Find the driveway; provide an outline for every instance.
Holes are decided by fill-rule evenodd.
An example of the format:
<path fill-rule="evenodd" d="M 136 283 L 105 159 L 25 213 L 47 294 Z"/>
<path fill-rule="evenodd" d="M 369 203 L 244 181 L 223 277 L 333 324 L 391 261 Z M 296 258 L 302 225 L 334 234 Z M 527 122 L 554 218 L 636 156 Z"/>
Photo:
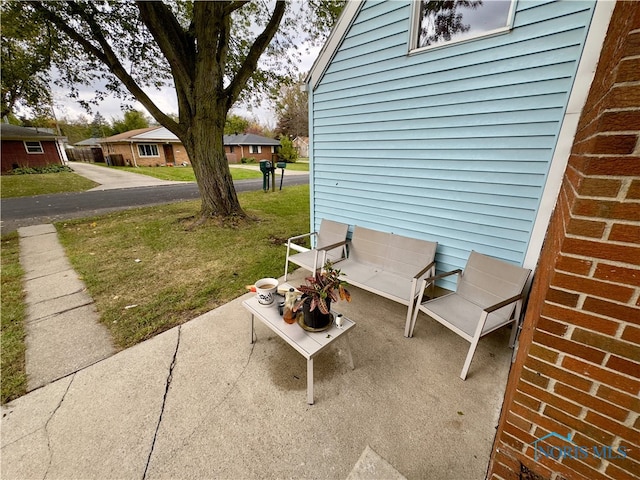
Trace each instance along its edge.
<path fill-rule="evenodd" d="M 185 182 L 161 180 L 147 175 L 128 172 L 105 167 L 89 163 L 77 162 L 70 162 L 69 166 L 78 174 L 100 184 L 89 191 L 128 188 L 146 186 L 169 185 L 174 184 L 182 184 Z"/>

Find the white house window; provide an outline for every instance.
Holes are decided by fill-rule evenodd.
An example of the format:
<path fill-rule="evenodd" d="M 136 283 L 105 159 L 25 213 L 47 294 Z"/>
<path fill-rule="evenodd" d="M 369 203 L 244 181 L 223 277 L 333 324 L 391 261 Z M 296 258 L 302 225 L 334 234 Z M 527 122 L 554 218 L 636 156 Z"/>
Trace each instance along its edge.
<path fill-rule="evenodd" d="M 260 154 L 261 152 L 261 146 L 257 145 L 251 145 L 249 150 L 251 154 Z"/>
<path fill-rule="evenodd" d="M 412 50 L 431 48 L 505 31 L 511 28 L 514 10 L 514 0 L 458 0 L 436 1 L 421 0 L 415 3 L 412 42 Z"/>
<path fill-rule="evenodd" d="M 140 157 L 159 157 L 158 152 L 157 145 L 153 144 L 139 144 L 138 149 Z"/>
<path fill-rule="evenodd" d="M 42 145 L 40 141 L 24 141 L 25 148 L 27 153 L 32 154 L 43 154 L 44 152 Z"/>

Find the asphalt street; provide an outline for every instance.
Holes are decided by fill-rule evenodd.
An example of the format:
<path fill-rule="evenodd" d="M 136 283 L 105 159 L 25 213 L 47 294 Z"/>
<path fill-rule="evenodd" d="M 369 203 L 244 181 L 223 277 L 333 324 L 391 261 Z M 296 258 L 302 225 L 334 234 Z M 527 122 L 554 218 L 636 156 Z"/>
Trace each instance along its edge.
<path fill-rule="evenodd" d="M 183 184 L 160 185 L 106 190 L 95 190 L 83 192 L 2 199 L 0 205 L 0 230 L 3 235 L 17 230 L 17 228 L 71 219 L 100 215 L 119 210 L 170 203 L 200 198 L 196 183 L 188 182 Z M 250 179 L 233 182 L 237 192 L 249 191 L 262 189 L 262 179 Z M 283 188 L 294 185 L 308 184 L 308 175 L 289 176 L 285 175 Z"/>

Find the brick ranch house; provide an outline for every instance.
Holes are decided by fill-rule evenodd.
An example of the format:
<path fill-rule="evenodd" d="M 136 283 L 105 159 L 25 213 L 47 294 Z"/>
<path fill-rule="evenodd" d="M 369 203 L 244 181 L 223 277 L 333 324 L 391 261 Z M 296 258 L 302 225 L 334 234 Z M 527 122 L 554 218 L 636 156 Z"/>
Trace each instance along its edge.
<path fill-rule="evenodd" d="M 1 137 L 1 169 L 2 173 L 8 172 L 15 168 L 24 167 L 43 167 L 49 165 L 67 165 L 67 159 L 63 145 L 63 141 L 65 137 L 37 129 L 2 123 L 0 127 Z"/>
<path fill-rule="evenodd" d="M 190 164 L 186 150 L 178 138 L 165 127 L 150 127 L 130 131 L 99 140 L 105 156 L 109 162 L 115 165 L 146 166 L 160 166 Z M 242 158 L 253 158 L 257 161 L 262 160 L 271 160 L 281 142 L 277 140 L 253 134 L 242 134 L 238 135 L 224 135 L 225 152 L 229 163 L 240 163 Z"/>
<path fill-rule="evenodd" d="M 190 164 L 185 148 L 177 137 L 164 127 L 151 127 L 133 130 L 99 140 L 101 147 L 108 162 L 114 165 L 145 166 L 160 166 Z"/>
<path fill-rule="evenodd" d="M 272 161 L 273 157 L 277 152 L 280 142 L 277 140 L 255 134 L 237 134 L 233 135 L 225 135 L 223 138 L 226 155 L 229 163 L 240 163 L 243 158 L 252 158 L 257 161 L 264 160 Z"/>

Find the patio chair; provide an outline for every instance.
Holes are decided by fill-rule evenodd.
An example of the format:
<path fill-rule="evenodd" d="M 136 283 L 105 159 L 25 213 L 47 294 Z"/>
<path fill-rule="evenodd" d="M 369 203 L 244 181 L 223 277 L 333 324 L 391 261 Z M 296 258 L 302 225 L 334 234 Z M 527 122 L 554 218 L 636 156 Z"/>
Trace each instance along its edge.
<path fill-rule="evenodd" d="M 284 282 L 287 280 L 289 262 L 293 263 L 311 272 L 315 272 L 324 265 L 328 260 L 334 263 L 346 258 L 346 242 L 349 225 L 326 219 L 322 219 L 319 232 L 313 232 L 292 237 L 287 240 L 287 251 L 285 263 L 285 267 Z M 315 248 L 309 249 L 296 244 L 294 241 L 307 237 L 315 237 Z M 292 254 L 292 250 L 299 252 Z"/>
<path fill-rule="evenodd" d="M 483 336 L 507 324 L 514 322 L 510 340 L 510 348 L 514 345 L 522 304 L 524 288 L 531 271 L 527 269 L 472 251 L 463 272 L 459 269 L 434 276 L 423 281 L 417 307 L 414 312 L 409 337 L 413 334 L 418 313 L 421 311 L 462 337 L 471 343 L 460 377 L 465 380 L 479 340 Z M 455 292 L 422 303 L 423 293 L 428 284 L 440 279 L 454 274 L 458 275 L 457 288 Z"/>

